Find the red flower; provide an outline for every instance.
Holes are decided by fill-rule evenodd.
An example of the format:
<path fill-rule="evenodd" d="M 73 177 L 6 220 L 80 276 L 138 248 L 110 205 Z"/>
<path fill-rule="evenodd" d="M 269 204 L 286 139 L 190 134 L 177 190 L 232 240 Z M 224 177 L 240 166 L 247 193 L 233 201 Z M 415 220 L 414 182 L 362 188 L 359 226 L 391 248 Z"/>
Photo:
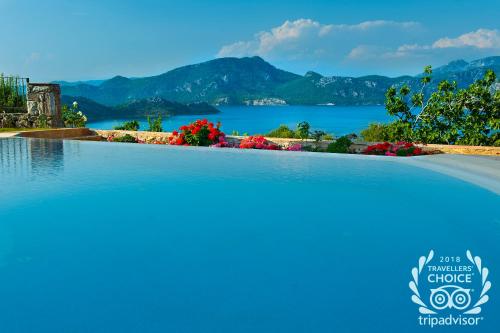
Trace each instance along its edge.
<path fill-rule="evenodd" d="M 224 140 L 225 134 L 221 132 L 218 128 L 214 128 L 214 125 L 206 119 L 199 119 L 188 125 L 184 125 L 179 128 L 180 132 L 173 131 L 171 137 L 169 137 L 169 144 L 182 145 L 198 144 L 202 143 L 211 145 L 222 142 L 226 142 Z"/>
<path fill-rule="evenodd" d="M 268 143 L 266 139 L 262 136 L 250 136 L 241 140 L 239 147 L 242 149 L 259 149 L 274 150 L 278 150 L 281 148 L 280 147 L 274 144 L 272 144 Z"/>
<path fill-rule="evenodd" d="M 393 144 L 386 142 L 382 143 L 369 146 L 365 149 L 364 154 L 376 155 L 397 156 L 415 156 L 424 154 L 421 148 L 414 146 L 414 144 L 409 142 L 398 142 L 395 144 Z"/>

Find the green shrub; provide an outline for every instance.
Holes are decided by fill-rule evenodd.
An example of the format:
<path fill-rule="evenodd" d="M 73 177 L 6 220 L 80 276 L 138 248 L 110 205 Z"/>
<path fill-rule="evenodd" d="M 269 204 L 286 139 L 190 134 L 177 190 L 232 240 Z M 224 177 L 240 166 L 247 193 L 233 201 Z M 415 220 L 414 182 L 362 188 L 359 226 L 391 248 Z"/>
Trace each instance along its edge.
<path fill-rule="evenodd" d="M 308 122 L 304 121 L 302 122 L 301 122 L 297 125 L 297 129 L 296 131 L 297 137 L 303 140 L 306 139 L 308 139 L 310 134 L 310 125 Z"/>
<path fill-rule="evenodd" d="M 495 132 L 497 133 L 493 134 L 492 138 L 493 146 L 498 147 L 500 147 L 500 132 Z"/>
<path fill-rule="evenodd" d="M 318 146 L 314 145 L 303 145 L 301 149 L 302 151 L 313 152 L 325 152 L 326 150 Z"/>
<path fill-rule="evenodd" d="M 129 134 L 126 134 L 126 135 L 119 137 L 115 137 L 111 140 L 114 142 L 131 143 L 137 143 L 137 139 L 133 136 Z"/>
<path fill-rule="evenodd" d="M 326 132 L 320 130 L 316 130 L 312 132 L 310 136 L 314 141 L 318 142 L 322 140 L 326 134 Z"/>
<path fill-rule="evenodd" d="M 24 92 L 26 91 L 25 81 L 17 77 L 6 77 L 2 74 L 0 74 L 0 106 L 11 107 L 21 107 L 26 106 L 26 96 Z"/>
<path fill-rule="evenodd" d="M 40 114 L 36 122 L 36 127 L 39 128 L 49 128 L 48 121 L 48 119 L 46 115 L 44 114 Z"/>
<path fill-rule="evenodd" d="M 280 125 L 278 128 L 271 131 L 264 136 L 278 138 L 296 138 L 297 136 L 295 132 L 287 126 L 285 125 Z"/>
<path fill-rule="evenodd" d="M 163 132 L 162 123 L 162 119 L 161 115 L 158 115 L 158 118 L 154 119 L 151 119 L 149 115 L 147 118 L 149 126 L 149 127 L 148 131 L 153 132 Z"/>
<path fill-rule="evenodd" d="M 387 126 L 383 124 L 373 123 L 371 124 L 370 124 L 368 128 L 362 130 L 360 134 L 364 141 L 371 142 L 382 142 L 387 141 L 389 140 L 388 135 L 388 131 Z"/>
<path fill-rule="evenodd" d="M 132 120 L 134 121 L 128 121 L 123 123 L 122 125 L 116 126 L 112 129 L 117 130 L 123 130 L 134 131 L 138 131 L 140 127 L 140 125 L 138 121 L 136 120 Z"/>
<path fill-rule="evenodd" d="M 87 118 L 79 109 L 79 108 L 77 101 L 73 102 L 72 107 L 70 108 L 66 105 L 65 104 L 62 108 L 62 119 L 64 123 L 65 127 L 76 128 L 85 127 L 86 121 L 87 123 Z"/>
<path fill-rule="evenodd" d="M 306 139 L 311 138 L 317 142 L 323 140 L 333 140 L 333 136 L 325 132 L 320 130 L 316 130 L 310 133 L 310 124 L 306 122 L 302 122 L 297 125 L 297 130 L 295 131 L 291 129 L 286 125 L 282 125 L 266 134 L 265 135 L 266 137 L 285 138 L 291 138 Z"/>
<path fill-rule="evenodd" d="M 349 153 L 350 151 L 349 149 L 352 143 L 352 141 L 348 138 L 345 136 L 343 136 L 339 138 L 334 142 L 329 144 L 327 148 L 327 152 L 332 153 Z"/>

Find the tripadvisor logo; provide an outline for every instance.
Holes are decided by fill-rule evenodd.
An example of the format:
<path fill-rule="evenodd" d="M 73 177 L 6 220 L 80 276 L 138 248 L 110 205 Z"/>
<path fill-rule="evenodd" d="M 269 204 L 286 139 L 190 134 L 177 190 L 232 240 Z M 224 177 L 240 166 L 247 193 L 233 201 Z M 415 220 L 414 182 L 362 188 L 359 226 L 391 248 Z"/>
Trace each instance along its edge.
<path fill-rule="evenodd" d="M 476 326 L 484 319 L 481 315 L 481 307 L 490 300 L 487 294 L 491 287 L 491 283 L 488 279 L 489 269 L 483 266 L 481 258 L 473 255 L 467 249 L 465 258 L 460 256 L 442 256 L 436 257 L 432 249 L 427 256 L 421 256 L 418 261 L 418 265 L 411 270 L 412 279 L 409 284 L 412 294 L 411 298 L 412 302 L 418 305 L 420 314 L 417 318 L 419 325 L 432 327 L 439 326 Z"/>

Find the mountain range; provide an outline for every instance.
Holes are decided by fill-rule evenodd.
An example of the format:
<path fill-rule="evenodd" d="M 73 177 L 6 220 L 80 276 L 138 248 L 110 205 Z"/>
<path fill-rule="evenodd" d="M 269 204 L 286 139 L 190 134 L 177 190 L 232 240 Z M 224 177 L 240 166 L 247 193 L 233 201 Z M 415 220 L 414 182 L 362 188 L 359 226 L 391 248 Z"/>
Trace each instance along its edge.
<path fill-rule="evenodd" d="M 157 76 L 138 78 L 129 78 L 118 76 L 105 81 L 75 82 L 60 82 L 63 96 L 83 97 L 109 107 L 114 107 L 115 112 L 121 108 L 116 105 L 132 105 L 144 107 L 149 104 L 174 103 L 197 103 L 202 102 L 213 105 L 266 105 L 285 104 L 308 105 L 328 104 L 343 105 L 375 105 L 384 103 L 384 93 L 390 86 L 408 84 L 412 87 L 418 87 L 420 75 L 414 76 L 389 77 L 376 75 L 358 77 L 326 76 L 313 72 L 300 75 L 279 69 L 259 57 L 247 57 L 243 58 L 221 58 L 197 64 L 180 67 Z M 500 73 L 500 56 L 494 56 L 469 62 L 458 60 L 434 69 L 433 80 L 430 88 L 435 87 L 439 81 L 446 79 L 458 81 L 459 87 L 465 87 L 482 76 L 487 69 L 493 69 L 496 73 Z"/>

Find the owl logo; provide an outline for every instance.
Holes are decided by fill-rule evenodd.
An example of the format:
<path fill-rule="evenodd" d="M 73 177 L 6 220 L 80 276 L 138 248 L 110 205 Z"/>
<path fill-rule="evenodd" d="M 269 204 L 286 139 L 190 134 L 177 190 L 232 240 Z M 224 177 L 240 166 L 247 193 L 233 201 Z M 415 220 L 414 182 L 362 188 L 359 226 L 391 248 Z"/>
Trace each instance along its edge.
<path fill-rule="evenodd" d="M 470 289 L 461 288 L 461 287 L 453 285 L 446 285 L 435 289 L 431 289 L 430 304 L 437 310 L 442 310 L 446 308 L 461 310 L 465 309 L 470 305 L 471 301 Z"/>

